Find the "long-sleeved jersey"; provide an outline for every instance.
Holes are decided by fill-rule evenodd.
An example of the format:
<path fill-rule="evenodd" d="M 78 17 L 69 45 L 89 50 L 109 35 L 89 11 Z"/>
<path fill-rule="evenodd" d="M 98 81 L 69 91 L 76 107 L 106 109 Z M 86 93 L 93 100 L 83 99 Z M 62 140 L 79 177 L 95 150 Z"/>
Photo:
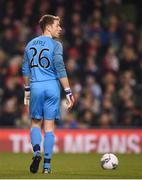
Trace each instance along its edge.
<path fill-rule="evenodd" d="M 23 76 L 29 77 L 32 83 L 33 82 L 44 81 L 56 79 L 60 78 L 65 77 L 67 76 L 63 60 L 63 51 L 62 44 L 59 42 L 47 36 L 40 36 L 31 40 L 27 45 L 25 49 L 24 56 L 24 58 L 22 68 Z"/>

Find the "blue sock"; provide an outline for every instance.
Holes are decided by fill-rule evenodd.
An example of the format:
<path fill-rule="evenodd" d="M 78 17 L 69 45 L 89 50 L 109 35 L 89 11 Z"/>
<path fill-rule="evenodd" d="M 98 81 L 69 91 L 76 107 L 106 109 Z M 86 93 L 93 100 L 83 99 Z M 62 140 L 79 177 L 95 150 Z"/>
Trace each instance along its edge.
<path fill-rule="evenodd" d="M 53 149 L 55 141 L 54 133 L 52 132 L 45 132 L 44 139 L 44 168 L 50 168 L 50 162 L 52 157 L 53 151 Z"/>
<path fill-rule="evenodd" d="M 30 133 L 32 148 L 33 146 L 34 156 L 38 155 L 37 156 L 39 155 L 40 157 L 40 150 L 41 138 L 42 140 L 41 135 L 41 129 L 37 127 L 33 127 L 33 129 L 32 127 Z"/>

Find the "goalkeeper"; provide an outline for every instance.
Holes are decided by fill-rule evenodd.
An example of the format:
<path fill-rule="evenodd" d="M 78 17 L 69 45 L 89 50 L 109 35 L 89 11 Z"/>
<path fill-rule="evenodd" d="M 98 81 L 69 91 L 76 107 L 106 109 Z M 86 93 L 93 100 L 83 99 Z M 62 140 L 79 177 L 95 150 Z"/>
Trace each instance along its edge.
<path fill-rule="evenodd" d="M 59 119 L 60 115 L 60 83 L 64 89 L 67 99 L 67 104 L 68 110 L 72 109 L 74 102 L 74 98 L 71 91 L 65 68 L 63 60 L 63 51 L 62 44 L 58 41 L 57 41 L 52 38 L 59 38 L 61 30 L 60 24 L 60 20 L 58 16 L 49 15 L 45 15 L 40 18 L 39 24 L 42 31 L 42 35 L 35 38 L 30 41 L 25 48 L 23 64 L 22 69 L 24 80 L 25 91 L 24 104 L 29 105 L 29 109 L 31 121 L 31 125 L 30 136 L 34 154 L 32 162 L 30 166 L 30 171 L 35 174 L 38 170 L 41 159 L 41 128 L 42 122 L 44 129 L 44 154 L 43 173 L 50 173 L 51 169 L 51 165 L 50 165 L 53 152 L 53 147 L 55 142 L 54 131 L 54 121 Z"/>

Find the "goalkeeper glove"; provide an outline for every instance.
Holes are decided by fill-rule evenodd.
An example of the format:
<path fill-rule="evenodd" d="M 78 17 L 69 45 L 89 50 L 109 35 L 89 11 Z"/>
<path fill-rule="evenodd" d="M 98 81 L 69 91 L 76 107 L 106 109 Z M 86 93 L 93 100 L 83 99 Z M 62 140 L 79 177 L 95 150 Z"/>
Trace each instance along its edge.
<path fill-rule="evenodd" d="M 70 88 L 66 88 L 65 90 L 64 88 L 65 92 L 67 101 L 67 106 L 68 110 L 71 110 L 73 106 L 75 101 L 71 90 Z"/>
<path fill-rule="evenodd" d="M 29 105 L 30 93 L 30 86 L 25 86 L 24 89 L 25 87 L 24 98 L 24 105 Z"/>

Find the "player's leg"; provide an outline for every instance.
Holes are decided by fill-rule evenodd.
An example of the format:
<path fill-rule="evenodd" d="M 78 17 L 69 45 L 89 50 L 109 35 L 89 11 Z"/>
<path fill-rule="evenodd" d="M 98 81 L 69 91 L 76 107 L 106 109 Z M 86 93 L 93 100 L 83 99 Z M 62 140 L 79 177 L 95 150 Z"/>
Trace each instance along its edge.
<path fill-rule="evenodd" d="M 44 162 L 43 169 L 43 173 L 50 173 L 51 169 L 51 166 L 50 165 L 52 157 L 54 144 L 55 143 L 54 130 L 54 120 L 45 120 L 44 123 Z"/>
<path fill-rule="evenodd" d="M 54 129 L 54 120 L 59 118 L 60 99 L 60 86 L 58 81 L 54 80 L 49 82 L 48 81 L 48 85 L 46 84 L 45 96 L 44 109 L 43 107 L 44 117 L 44 133 L 45 131 L 44 140 L 44 163 L 43 168 L 45 173 L 49 173 L 51 168 L 50 166 L 53 152 L 54 142 L 55 144 Z"/>
<path fill-rule="evenodd" d="M 31 123 L 31 129 L 30 134 L 31 142 L 34 154 L 33 159 L 32 157 L 32 162 L 30 166 L 30 170 L 32 173 L 36 173 L 38 171 L 40 160 L 41 162 L 41 146 L 40 148 L 41 144 L 41 138 L 42 140 L 41 133 L 41 122 L 43 121 L 39 120 L 33 119 Z"/>
<path fill-rule="evenodd" d="M 31 123 L 31 127 L 30 134 L 31 142 L 34 154 L 34 156 L 37 156 L 41 154 L 40 152 L 41 148 L 40 145 L 41 147 L 41 142 L 42 138 L 41 133 L 41 122 L 43 121 L 39 120 L 33 119 Z"/>
<path fill-rule="evenodd" d="M 33 159 L 33 160 L 30 166 L 30 170 L 32 173 L 36 173 L 38 170 L 39 165 L 41 158 L 40 148 L 41 144 L 42 137 L 41 134 L 41 125 L 43 117 L 43 113 L 42 115 L 43 110 L 44 94 L 41 87 L 40 83 L 35 83 L 31 85 L 30 103 L 30 116 L 32 120 L 31 123 L 31 129 L 30 134 L 31 142 L 34 154 Z"/>

